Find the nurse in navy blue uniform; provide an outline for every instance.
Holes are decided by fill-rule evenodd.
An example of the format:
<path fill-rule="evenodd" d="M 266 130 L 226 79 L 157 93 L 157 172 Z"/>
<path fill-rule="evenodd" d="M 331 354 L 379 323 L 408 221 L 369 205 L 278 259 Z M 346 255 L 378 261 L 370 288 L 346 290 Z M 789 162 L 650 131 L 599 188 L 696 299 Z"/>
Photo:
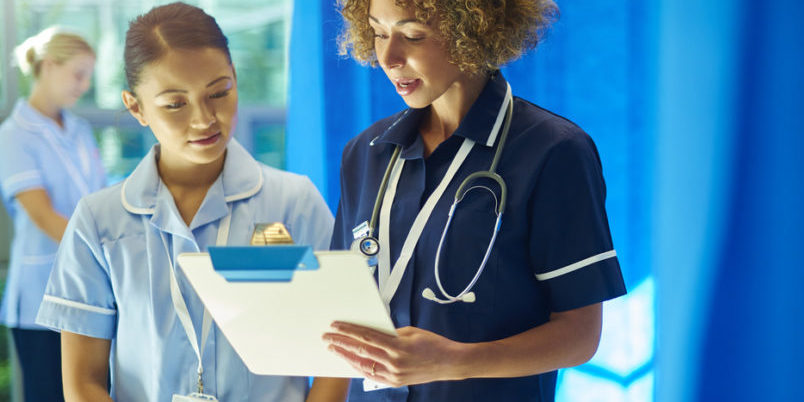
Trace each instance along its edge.
<path fill-rule="evenodd" d="M 381 294 L 398 329 L 396 338 L 350 323 L 336 322 L 324 337 L 331 349 L 367 377 L 351 383 L 350 400 L 425 401 L 554 400 L 557 369 L 583 364 L 594 355 L 599 344 L 603 302 L 626 292 L 610 234 L 605 207 L 605 187 L 599 156 L 592 139 L 574 123 L 511 94 L 511 88 L 497 68 L 535 47 L 558 11 L 551 1 L 507 2 L 504 8 L 488 0 L 471 9 L 457 2 L 373 0 L 343 0 L 341 12 L 347 24 L 341 39 L 342 49 L 360 61 L 380 65 L 409 108 L 377 122 L 346 145 L 341 166 L 341 194 L 332 242 L 333 249 L 349 249 L 362 240 L 378 238 L 379 249 L 375 273 Z M 493 171 L 501 180 L 493 179 L 490 173 L 467 181 L 451 219 L 449 215 L 459 187 L 474 171 Z"/>

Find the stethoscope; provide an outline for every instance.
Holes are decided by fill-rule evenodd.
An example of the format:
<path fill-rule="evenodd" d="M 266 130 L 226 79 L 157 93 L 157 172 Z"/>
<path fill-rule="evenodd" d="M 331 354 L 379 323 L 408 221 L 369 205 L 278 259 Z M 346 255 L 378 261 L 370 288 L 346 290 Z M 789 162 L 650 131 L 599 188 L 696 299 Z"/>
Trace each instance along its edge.
<path fill-rule="evenodd" d="M 477 282 L 486 265 L 500 228 L 502 215 L 505 208 L 507 190 L 505 182 L 496 171 L 510 126 L 513 104 L 510 86 L 508 86 L 505 99 L 499 110 L 497 121 L 490 135 L 493 139 L 503 120 L 502 129 L 492 162 L 488 170 L 474 172 L 464 179 L 458 187 L 448 214 L 448 218 L 441 235 L 435 258 L 434 267 L 435 280 L 443 299 L 436 296 L 432 289 L 426 288 L 422 293 L 423 298 L 442 304 L 447 304 L 459 301 L 470 303 L 476 300 L 475 294 L 471 290 Z M 452 296 L 444 288 L 440 279 L 439 266 L 441 250 L 458 204 L 463 200 L 468 192 L 475 189 L 484 189 L 490 192 L 495 201 L 496 220 L 493 231 L 482 261 L 470 283 L 458 295 Z M 469 139 L 464 139 L 464 143 L 458 152 L 440 185 L 435 190 L 422 209 L 416 219 L 400 254 L 400 260 L 407 258 L 401 265 L 398 260 L 392 272 L 387 268 L 380 271 L 380 288 L 384 300 L 388 306 L 400 282 L 413 248 L 437 200 L 442 194 L 437 192 L 441 186 L 441 193 L 475 143 Z M 386 220 L 381 225 L 386 235 L 378 237 L 375 232 L 384 202 L 393 201 L 386 199 L 389 182 L 394 190 L 402 168 L 398 162 L 402 146 L 396 146 L 382 178 L 372 211 L 370 222 L 355 229 L 361 233 L 352 246 L 370 259 L 371 265 L 388 245 L 381 245 L 379 239 L 387 238 L 387 221 L 390 214 L 390 207 L 385 213 Z M 488 187 L 475 183 L 481 179 L 491 179 L 500 186 L 500 198 Z M 392 129 L 405 115 L 404 114 L 385 131 Z M 388 264 L 379 264 L 380 268 Z M 391 282 L 387 286 L 382 282 Z M 382 280 L 385 272 L 386 280 Z"/>

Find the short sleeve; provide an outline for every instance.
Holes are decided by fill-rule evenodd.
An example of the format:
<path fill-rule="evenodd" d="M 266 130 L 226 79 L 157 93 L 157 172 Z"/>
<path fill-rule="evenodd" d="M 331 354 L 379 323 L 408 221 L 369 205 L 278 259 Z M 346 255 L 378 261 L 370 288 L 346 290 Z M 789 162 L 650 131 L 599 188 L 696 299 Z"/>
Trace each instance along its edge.
<path fill-rule="evenodd" d="M 109 275 L 108 266 L 105 259 L 95 222 L 90 210 L 85 201 L 81 199 L 65 231 L 36 321 L 40 325 L 57 330 L 62 330 L 96 338 L 111 339 L 115 334 L 117 310 Z"/>
<path fill-rule="evenodd" d="M 5 203 L 10 204 L 16 195 L 27 190 L 37 188 L 44 188 L 44 179 L 35 148 L 36 141 L 25 141 L 23 135 L 9 135 L 10 126 L 5 126 L 0 138 L 3 144 L 0 148 L 0 185 Z"/>
<path fill-rule="evenodd" d="M 298 233 L 294 235 L 294 241 L 299 244 L 310 245 L 316 250 L 328 250 L 333 228 L 333 216 L 324 200 L 315 186 L 307 177 L 303 177 L 299 199 L 294 201 L 293 214 L 290 221 L 294 222 L 293 227 L 298 228 Z"/>
<path fill-rule="evenodd" d="M 530 202 L 531 214 L 530 244 L 532 264 L 536 278 L 548 288 L 552 311 L 564 311 L 589 305 L 625 294 L 625 288 L 610 233 L 605 207 L 606 192 L 600 163 L 594 143 L 585 133 L 575 132 L 563 139 L 549 151 Z"/>

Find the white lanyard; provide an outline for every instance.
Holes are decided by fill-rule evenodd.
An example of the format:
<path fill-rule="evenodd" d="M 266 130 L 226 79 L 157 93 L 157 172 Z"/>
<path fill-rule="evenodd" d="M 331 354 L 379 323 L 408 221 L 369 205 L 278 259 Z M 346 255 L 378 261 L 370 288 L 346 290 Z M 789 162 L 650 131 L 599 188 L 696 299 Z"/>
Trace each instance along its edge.
<path fill-rule="evenodd" d="M 388 308 L 390 308 L 390 302 L 397 290 L 416 245 L 427 222 L 438 201 L 475 144 L 475 141 L 465 137 L 463 142 L 440 183 L 428 198 L 424 205 L 417 215 L 406 238 L 399 256 L 392 269 L 390 269 L 390 215 L 399 179 L 404 163 L 404 159 L 398 158 L 392 170 L 389 188 L 384 197 L 380 213 L 380 231 L 378 240 L 380 244 L 378 262 L 379 286 L 382 298 Z"/>
<path fill-rule="evenodd" d="M 198 360 L 198 392 L 203 394 L 203 383 L 202 379 L 203 369 L 203 363 L 202 361 L 203 353 L 212 324 L 212 319 L 205 307 L 203 315 L 201 341 L 200 347 L 190 315 L 177 281 L 172 257 L 170 253 L 164 232 L 159 231 L 165 249 L 170 267 L 170 280 L 171 296 L 174 308 L 177 315 L 193 348 Z M 230 213 L 221 219 L 216 240 L 216 245 L 221 246 L 226 245 L 228 237 L 232 213 L 230 208 Z"/>

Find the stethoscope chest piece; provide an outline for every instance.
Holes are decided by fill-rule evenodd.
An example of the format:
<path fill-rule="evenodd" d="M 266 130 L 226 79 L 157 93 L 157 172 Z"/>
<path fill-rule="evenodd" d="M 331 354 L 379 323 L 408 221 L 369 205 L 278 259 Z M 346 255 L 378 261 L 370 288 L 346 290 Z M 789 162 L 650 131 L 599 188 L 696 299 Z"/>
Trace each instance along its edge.
<path fill-rule="evenodd" d="M 378 262 L 379 244 L 378 240 L 372 236 L 365 235 L 355 239 L 351 246 L 351 250 L 364 256 L 367 260 L 367 264 L 372 272 L 373 272 L 376 267 Z"/>
<path fill-rule="evenodd" d="M 377 255 L 379 251 L 379 244 L 378 240 L 371 236 L 367 236 L 361 239 L 360 239 L 358 243 L 360 252 L 368 257 L 372 257 Z"/>

